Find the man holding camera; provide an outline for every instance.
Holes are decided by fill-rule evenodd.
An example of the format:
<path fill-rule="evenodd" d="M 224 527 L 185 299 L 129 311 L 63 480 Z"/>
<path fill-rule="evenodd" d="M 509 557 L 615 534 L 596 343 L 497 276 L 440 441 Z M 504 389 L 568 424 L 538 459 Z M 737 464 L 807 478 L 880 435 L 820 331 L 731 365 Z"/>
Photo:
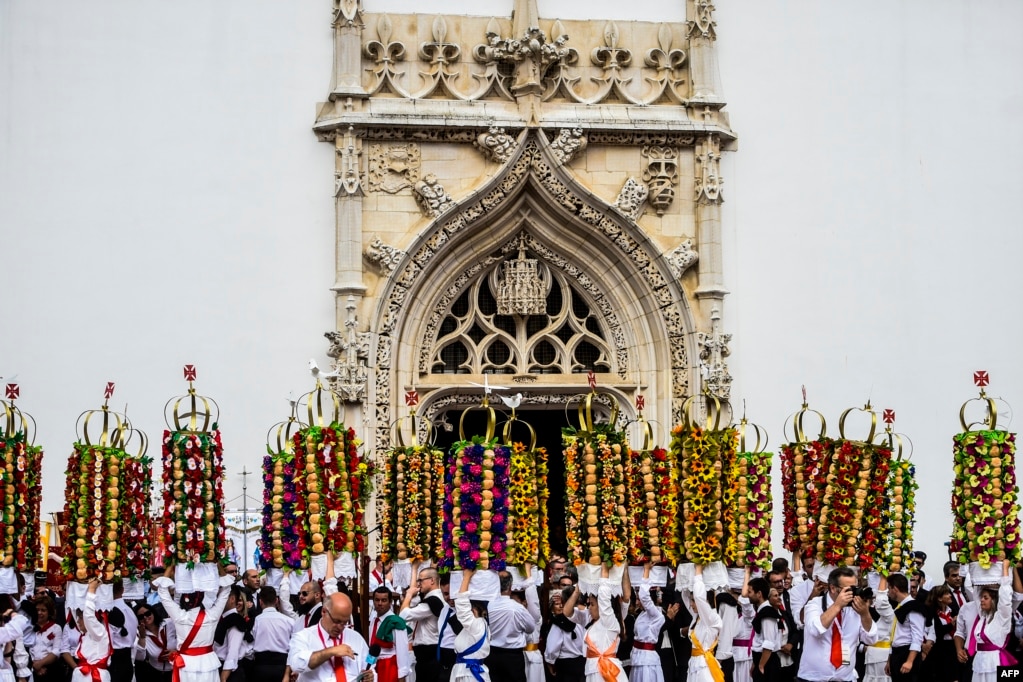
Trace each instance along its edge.
<path fill-rule="evenodd" d="M 804 633 L 802 657 L 800 661 L 797 679 L 801 682 L 852 682 L 858 678 L 854 663 L 856 650 L 859 643 L 871 644 L 877 641 L 877 629 L 869 611 L 869 587 L 861 590 L 856 587 L 857 580 L 853 569 L 844 566 L 835 569 L 829 574 L 827 591 L 818 598 L 814 598 L 807 602 L 803 610 Z"/>

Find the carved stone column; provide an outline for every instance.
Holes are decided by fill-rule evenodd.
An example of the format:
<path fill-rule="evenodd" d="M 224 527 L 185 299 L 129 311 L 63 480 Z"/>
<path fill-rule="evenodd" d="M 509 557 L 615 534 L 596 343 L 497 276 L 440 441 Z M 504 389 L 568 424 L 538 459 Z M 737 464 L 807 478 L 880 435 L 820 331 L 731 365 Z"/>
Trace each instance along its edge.
<path fill-rule="evenodd" d="M 333 290 L 336 295 L 338 325 L 340 329 L 347 317 L 343 306 L 350 295 L 360 300 L 366 289 L 363 279 L 363 263 L 362 259 L 363 243 L 362 227 L 363 215 L 363 193 L 361 166 L 362 140 L 353 127 L 349 126 L 344 132 L 338 130 L 334 138 L 336 153 L 335 188 L 336 232 L 336 276 Z"/>
<path fill-rule="evenodd" d="M 361 83 L 361 50 L 363 26 L 361 0 L 335 0 L 333 23 L 335 32 L 334 67 L 335 86 L 332 93 L 332 98 L 356 97 L 365 98 L 367 94 Z"/>
<path fill-rule="evenodd" d="M 722 250 L 721 209 L 723 180 L 720 175 L 721 145 L 719 135 L 713 134 L 704 138 L 696 147 L 696 176 L 695 180 L 696 202 L 697 240 L 700 252 L 699 284 L 695 293 L 700 305 L 704 319 L 710 319 L 712 309 L 722 310 L 724 296 L 728 293 L 724 286 Z"/>
<path fill-rule="evenodd" d="M 692 85 L 692 100 L 718 102 L 723 96 L 719 80 L 719 71 L 715 44 L 716 38 L 715 28 L 716 24 L 713 17 L 714 7 L 712 0 L 690 0 L 689 36 L 690 44 L 690 65 Z"/>

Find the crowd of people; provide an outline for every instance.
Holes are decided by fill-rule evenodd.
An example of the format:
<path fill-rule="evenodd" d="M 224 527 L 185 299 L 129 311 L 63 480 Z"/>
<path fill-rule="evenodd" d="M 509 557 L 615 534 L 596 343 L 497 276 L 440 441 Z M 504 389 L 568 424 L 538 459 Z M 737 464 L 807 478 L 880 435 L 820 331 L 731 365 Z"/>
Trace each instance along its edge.
<path fill-rule="evenodd" d="M 770 571 L 731 571 L 728 587 L 708 591 L 699 566 L 684 589 L 676 589 L 673 577 L 656 585 L 649 564 L 636 579 L 604 567 L 596 588 L 581 592 L 576 568 L 563 557 L 552 557 L 541 579 L 518 582 L 507 571 L 497 574 L 499 594 L 481 600 L 473 588 L 473 571 L 464 571 L 457 586 L 433 567 L 413 565 L 410 587 L 396 591 L 388 566 L 378 563 L 368 578 L 372 596 L 366 618 L 352 617 L 359 607 L 345 580 L 335 580 L 329 560 L 326 579 L 305 581 L 294 595 L 289 574 L 274 588 L 253 568 L 239 575 L 237 564 L 222 565 L 218 591 L 176 594 L 171 578 L 157 574 L 145 599 L 126 601 L 116 582 L 112 602 L 99 606 L 95 580 L 79 608 L 67 612 L 59 596 L 42 586 L 32 595 L 2 595 L 0 682 L 272 682 L 750 682 L 890 681 L 994 682 L 997 666 L 1012 664 L 1023 633 L 1023 584 L 1017 571 L 1004 562 L 998 584 L 966 586 L 958 562 L 944 563 L 941 582 L 926 579 L 923 552 L 917 552 L 913 571 L 870 580 L 845 567 L 817 573 L 811 555 L 791 564 L 785 559 L 775 559 Z"/>

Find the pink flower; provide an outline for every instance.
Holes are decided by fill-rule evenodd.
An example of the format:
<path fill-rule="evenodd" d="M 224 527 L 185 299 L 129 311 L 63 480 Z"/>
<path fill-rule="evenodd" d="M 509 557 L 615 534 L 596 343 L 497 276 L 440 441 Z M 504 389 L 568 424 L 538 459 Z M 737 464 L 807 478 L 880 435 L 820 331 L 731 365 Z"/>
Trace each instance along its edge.
<path fill-rule="evenodd" d="M 477 529 L 477 523 L 474 521 L 469 521 L 465 527 L 466 532 L 471 533 L 475 533 Z"/>
<path fill-rule="evenodd" d="M 462 551 L 469 551 L 469 543 L 467 539 L 461 538 L 459 541 L 459 549 Z"/>
<path fill-rule="evenodd" d="M 476 549 L 474 549 L 469 552 L 469 556 L 471 560 L 476 561 L 478 561 L 480 557 L 480 552 Z"/>

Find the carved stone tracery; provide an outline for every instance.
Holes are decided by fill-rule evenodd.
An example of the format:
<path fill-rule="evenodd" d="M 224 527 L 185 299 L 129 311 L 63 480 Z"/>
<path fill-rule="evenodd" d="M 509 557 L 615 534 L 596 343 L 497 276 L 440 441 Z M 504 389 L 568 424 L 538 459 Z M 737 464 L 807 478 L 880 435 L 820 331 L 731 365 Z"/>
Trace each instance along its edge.
<path fill-rule="evenodd" d="M 725 359 L 731 354 L 728 345 L 733 335 L 721 333 L 721 314 L 718 308 L 714 307 L 711 312 L 711 333 L 699 332 L 697 336 L 697 344 L 700 349 L 701 371 L 705 385 L 712 394 L 720 398 L 729 398 L 732 379 Z"/>
<path fill-rule="evenodd" d="M 688 238 L 677 247 L 665 255 L 671 269 L 676 278 L 681 278 L 685 271 L 697 262 L 699 258 L 698 252 L 693 248 L 694 244 L 692 239 Z"/>
<path fill-rule="evenodd" d="M 384 276 L 390 276 L 407 253 L 397 248 L 384 243 L 379 237 L 376 237 L 367 248 L 364 254 L 366 260 L 377 267 Z"/>
<path fill-rule="evenodd" d="M 619 209 L 634 220 L 638 219 L 641 214 L 644 201 L 646 201 L 648 194 L 648 188 L 634 177 L 629 177 L 624 184 L 614 204 Z"/>
<path fill-rule="evenodd" d="M 705 137 L 701 152 L 695 157 L 699 165 L 699 171 L 695 183 L 697 202 L 705 204 L 718 204 L 722 202 L 723 198 L 721 189 L 724 182 L 720 174 L 720 139 L 716 134 Z"/>
<path fill-rule="evenodd" d="M 434 174 L 428 173 L 422 181 L 416 183 L 414 190 L 414 195 L 424 215 L 435 217 L 453 206 L 454 202 Z"/>

